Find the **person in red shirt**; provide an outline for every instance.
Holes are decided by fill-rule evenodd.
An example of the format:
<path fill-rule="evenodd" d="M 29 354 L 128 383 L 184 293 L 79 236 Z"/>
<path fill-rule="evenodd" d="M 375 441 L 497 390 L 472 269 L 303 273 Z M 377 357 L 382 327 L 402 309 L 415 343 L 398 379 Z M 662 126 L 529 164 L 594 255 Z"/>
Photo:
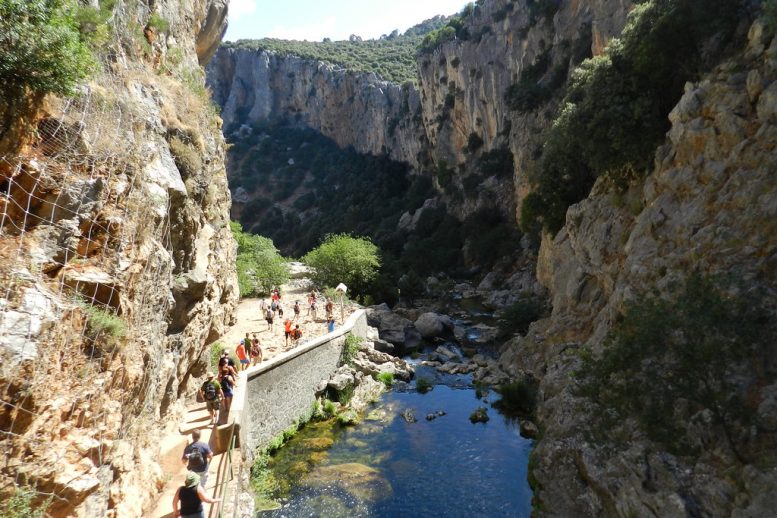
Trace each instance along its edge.
<path fill-rule="evenodd" d="M 245 339 L 240 342 L 236 348 L 236 353 L 240 362 L 241 366 L 241 370 L 247 369 L 250 364 L 250 361 L 246 350 L 250 347 L 251 341 L 248 333 L 246 333 Z"/>
<path fill-rule="evenodd" d="M 289 340 L 292 336 L 292 327 L 293 323 L 291 319 L 286 319 L 284 323 L 285 345 L 287 348 L 288 346 Z"/>

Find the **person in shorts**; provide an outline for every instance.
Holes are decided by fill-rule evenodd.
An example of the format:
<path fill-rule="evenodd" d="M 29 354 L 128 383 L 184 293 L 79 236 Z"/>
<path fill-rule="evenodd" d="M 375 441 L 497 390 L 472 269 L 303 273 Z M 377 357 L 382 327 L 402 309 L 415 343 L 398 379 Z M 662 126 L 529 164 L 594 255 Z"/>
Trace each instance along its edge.
<path fill-rule="evenodd" d="M 188 470 L 197 474 L 200 478 L 200 484 L 204 489 L 208 476 L 208 466 L 213 456 L 213 452 L 207 443 L 201 441 L 201 434 L 199 430 L 195 429 L 191 434 L 192 442 L 186 446 L 181 459 L 182 463 L 186 465 Z"/>
<path fill-rule="evenodd" d="M 289 341 L 292 337 L 292 327 L 293 323 L 291 319 L 287 319 L 284 323 L 285 346 L 288 347 L 289 343 Z"/>
<path fill-rule="evenodd" d="M 212 373 L 208 373 L 207 379 L 203 384 L 200 389 L 201 394 L 207 405 L 211 418 L 210 424 L 214 424 L 218 422 L 218 416 L 220 407 L 220 403 L 224 396 L 219 382 L 215 379 L 215 375 Z"/>
<path fill-rule="evenodd" d="M 265 319 L 267 321 L 268 325 L 268 330 L 271 331 L 273 330 L 274 313 L 269 307 L 266 312 Z"/>
<path fill-rule="evenodd" d="M 254 332 L 251 342 L 250 354 L 253 366 L 259 363 L 263 360 L 263 352 L 261 348 L 260 340 L 256 335 Z"/>
<path fill-rule="evenodd" d="M 241 365 L 241 370 L 244 370 L 248 368 L 250 364 L 249 355 L 251 340 L 248 333 L 246 333 L 245 338 L 240 342 L 236 348 L 236 354 L 238 358 Z"/>

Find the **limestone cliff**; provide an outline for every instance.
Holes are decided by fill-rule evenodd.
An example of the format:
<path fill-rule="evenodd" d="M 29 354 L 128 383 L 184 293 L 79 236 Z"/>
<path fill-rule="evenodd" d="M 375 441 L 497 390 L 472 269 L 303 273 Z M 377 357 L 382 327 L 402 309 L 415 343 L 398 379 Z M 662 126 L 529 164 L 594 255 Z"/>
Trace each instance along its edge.
<path fill-rule="evenodd" d="M 159 465 L 160 435 L 176 420 L 186 396 L 191 396 L 208 363 L 208 344 L 224 333 L 238 296 L 234 269 L 235 247 L 229 227 L 230 198 L 224 167 L 224 145 L 218 117 L 210 104 L 198 62 L 206 62 L 225 30 L 226 0 L 157 1 L 150 4 L 119 2 L 111 8 L 110 33 L 101 67 L 73 98 L 47 97 L 32 118 L 35 131 L 17 154 L 1 156 L 0 175 L 0 385 L 0 441 L 6 457 L 0 472 L 0 493 L 5 499 L 19 487 L 34 491 L 34 505 L 49 503 L 48 512 L 56 516 L 141 516 L 163 482 Z"/>
<path fill-rule="evenodd" d="M 645 181 L 618 195 L 599 181 L 588 199 L 568 209 L 565 227 L 554 237 L 546 235 L 539 254 L 538 277 L 550 290 L 554 308 L 551 318 L 533 324 L 526 337 L 514 340 L 500 361 L 508 369 L 528 371 L 542 381 L 539 414 L 545 433 L 536 450 L 537 466 L 534 470 L 536 497 L 548 514 L 568 516 L 765 516 L 773 513 L 777 491 L 774 461 L 776 370 L 772 361 L 740 375 L 743 380 L 759 380 L 749 400 L 756 410 L 755 424 L 745 437 L 738 437 L 739 447 L 751 450 L 746 459 L 737 458 L 716 426 L 702 415 L 695 416 L 695 434 L 704 447 L 701 456 L 675 456 L 632 430 L 627 449 L 617 452 L 589 441 L 585 433 L 592 421 L 575 395 L 569 378 L 581 363 L 577 353 L 584 344 L 596 350 L 628 303 L 653 290 L 665 294 L 673 282 L 695 271 L 707 274 L 730 274 L 741 280 L 743 290 L 762 289 L 774 294 L 777 236 L 774 226 L 777 197 L 774 162 L 777 133 L 777 39 L 767 34 L 758 20 L 750 28 L 747 48 L 697 83 L 687 84 L 684 95 L 670 115 L 672 126 L 665 143 L 657 152 L 655 169 Z M 774 358 L 774 341 L 767 356 Z"/>
<path fill-rule="evenodd" d="M 496 204 L 505 214 L 514 215 L 519 201 L 528 189 L 526 174 L 540 141 L 540 132 L 550 124 L 553 108 L 545 105 L 522 115 L 509 110 L 504 94 L 526 69 L 542 59 L 548 81 L 555 72 L 566 78 L 567 70 L 591 52 L 599 52 L 607 41 L 622 30 L 631 1 L 592 0 L 561 3 L 555 16 L 539 16 L 527 1 L 493 0 L 479 5 L 465 21 L 469 38 L 450 41 L 418 57 L 418 83 L 399 86 L 382 81 L 371 74 L 354 73 L 330 64 L 242 48 L 220 48 L 208 68 L 208 80 L 224 117 L 226 133 L 245 125 L 285 119 L 319 131 L 343 147 L 352 146 L 361 153 L 383 154 L 433 176 L 437 173 L 438 186 L 453 212 L 461 218 L 480 207 Z M 481 163 L 490 150 L 509 154 L 502 171 L 483 170 Z M 478 195 L 474 199 L 461 195 L 473 183 L 479 183 Z M 483 140 L 481 147 L 470 144 L 470 138 Z M 449 170 L 453 181 L 442 179 Z"/>

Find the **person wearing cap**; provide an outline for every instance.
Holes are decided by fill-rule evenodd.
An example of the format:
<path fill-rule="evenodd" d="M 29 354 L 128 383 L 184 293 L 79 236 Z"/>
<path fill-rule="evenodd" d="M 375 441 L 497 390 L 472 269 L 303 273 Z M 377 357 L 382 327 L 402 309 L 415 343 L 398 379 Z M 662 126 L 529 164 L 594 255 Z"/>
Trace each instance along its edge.
<path fill-rule="evenodd" d="M 173 516 L 177 518 L 204 518 L 203 502 L 211 504 L 221 501 L 221 498 L 210 499 L 200 484 L 200 476 L 193 472 L 188 472 L 185 479 L 184 485 L 179 487 L 174 496 L 173 503 Z"/>
<path fill-rule="evenodd" d="M 218 414 L 220 407 L 220 403 L 224 396 L 220 383 L 215 379 L 215 375 L 212 373 L 208 373 L 207 379 L 200 388 L 200 392 L 206 404 L 211 417 L 211 424 L 214 424 L 218 422 Z"/>

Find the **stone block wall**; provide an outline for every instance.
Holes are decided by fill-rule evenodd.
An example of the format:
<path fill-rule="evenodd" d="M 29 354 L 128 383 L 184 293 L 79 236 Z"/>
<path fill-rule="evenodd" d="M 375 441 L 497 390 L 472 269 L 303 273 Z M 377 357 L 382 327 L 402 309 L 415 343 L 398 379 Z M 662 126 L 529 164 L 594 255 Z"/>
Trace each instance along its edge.
<path fill-rule="evenodd" d="M 237 389 L 232 413 L 239 428 L 240 443 L 244 458 L 250 459 L 257 448 L 265 446 L 274 437 L 294 424 L 296 420 L 310 411 L 320 385 L 332 375 L 338 367 L 344 344 L 348 333 L 365 337 L 367 328 L 366 311 L 359 310 L 348 318 L 343 326 L 333 332 L 310 341 L 296 349 L 275 357 L 268 362 L 242 376 L 240 382 L 245 385 Z"/>

